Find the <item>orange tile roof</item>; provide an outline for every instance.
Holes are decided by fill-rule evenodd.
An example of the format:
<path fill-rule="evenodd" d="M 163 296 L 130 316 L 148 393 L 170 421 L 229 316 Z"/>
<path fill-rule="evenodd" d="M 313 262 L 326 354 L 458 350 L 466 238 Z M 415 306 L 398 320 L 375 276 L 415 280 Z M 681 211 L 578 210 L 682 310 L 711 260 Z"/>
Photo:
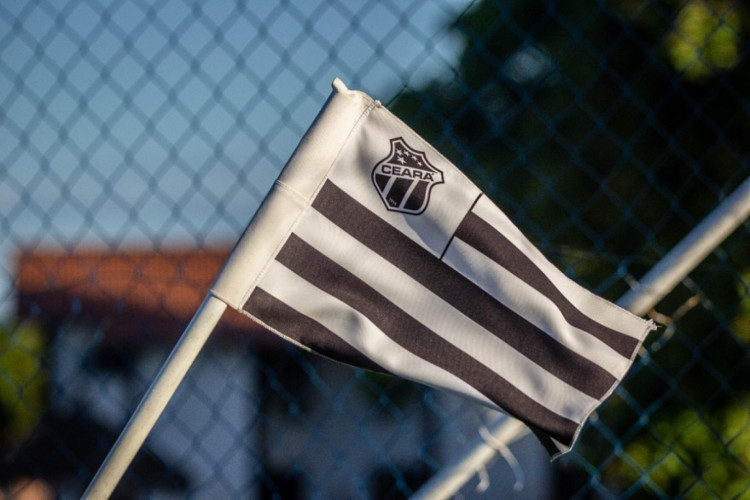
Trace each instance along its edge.
<path fill-rule="evenodd" d="M 171 339 L 177 339 L 194 314 L 229 254 L 227 250 L 138 250 L 122 252 L 78 251 L 73 253 L 41 252 L 21 253 L 17 259 L 18 312 L 20 317 L 34 317 L 46 323 L 57 324 L 70 320 L 90 322 L 103 329 L 108 338 L 118 342 L 139 342 L 150 336 Z M 214 336 L 224 336 L 229 332 L 248 332 L 250 338 L 262 345 L 275 344 L 276 337 L 263 330 L 249 319 L 233 310 L 227 310 Z"/>

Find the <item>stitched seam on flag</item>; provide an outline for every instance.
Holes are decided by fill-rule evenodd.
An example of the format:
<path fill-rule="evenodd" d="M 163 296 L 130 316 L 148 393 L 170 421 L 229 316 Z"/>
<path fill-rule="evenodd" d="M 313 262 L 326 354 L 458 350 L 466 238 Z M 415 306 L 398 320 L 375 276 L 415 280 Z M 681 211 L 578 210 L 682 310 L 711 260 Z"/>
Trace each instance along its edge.
<path fill-rule="evenodd" d="M 492 371 L 434 333 L 341 266 L 323 255 L 293 233 L 278 256 L 276 260 L 309 282 L 361 312 L 377 325 L 379 329 L 389 336 L 396 334 L 399 338 L 394 338 L 399 344 L 418 355 L 454 373 L 464 370 L 459 376 L 504 409 L 518 417 L 532 422 L 562 442 L 570 442 L 580 424 L 555 413 L 526 395 L 502 377 Z M 443 365 L 448 352 L 452 352 L 457 361 L 447 366 Z M 366 308 L 369 312 L 362 311 L 362 307 Z M 400 335 L 400 331 L 409 332 Z"/>
<path fill-rule="evenodd" d="M 317 211 L 311 211 L 303 224 L 295 234 L 324 255 L 346 269 L 394 304 L 441 337 L 489 368 L 535 400 L 549 400 L 546 406 L 559 415 L 578 421 L 582 413 L 598 403 L 598 401 L 544 369 L 478 323 L 461 312 L 389 261 L 372 251 Z"/>
<path fill-rule="evenodd" d="M 320 191 L 327 182 L 331 172 L 338 162 L 338 160 L 342 153 L 346 148 L 356 130 L 361 127 L 362 122 L 369 116 L 373 109 L 377 108 L 381 108 L 380 102 L 376 100 L 370 102 L 366 108 L 361 114 L 349 132 L 341 147 L 328 168 L 325 175 L 315 190 L 310 200 L 306 200 L 308 208 L 317 197 Z"/>
<path fill-rule="evenodd" d="M 598 400 L 617 380 L 605 370 L 543 332 L 496 300 L 461 274 L 443 263 L 426 250 L 378 217 L 330 182 L 313 203 L 313 207 L 334 223 L 437 295 L 453 305 L 464 314 L 496 335 L 539 366 L 579 390 Z M 486 302 L 487 308 L 475 307 L 478 300 Z M 470 296 L 473 300 L 471 304 L 463 304 Z M 458 286 L 467 289 L 458 291 Z M 442 280 L 444 286 L 438 286 Z M 374 236 L 373 232 L 382 233 Z M 502 324 L 502 330 L 497 329 Z"/>
<path fill-rule="evenodd" d="M 281 187 L 284 191 L 294 195 L 302 201 L 303 206 L 293 224 L 291 224 L 288 233 L 281 238 L 278 244 L 271 254 L 272 257 L 264 265 L 254 281 L 243 296 L 241 302 L 243 304 L 247 303 L 252 292 L 255 287 L 261 281 L 273 259 L 278 253 L 299 223 L 306 211 L 309 210 L 313 200 L 315 200 L 319 192 L 325 184 L 332 169 L 351 138 L 354 132 L 373 109 L 380 106 L 380 102 L 371 100 L 367 107 L 362 112 L 355 123 L 351 128 L 341 147 L 327 169 L 319 184 L 309 199 L 300 194 L 286 183 L 279 182 L 278 177 L 274 185 Z"/>
<path fill-rule="evenodd" d="M 300 202 L 304 205 L 309 205 L 309 201 L 301 194 L 297 190 L 293 189 L 290 185 L 281 181 L 277 179 L 274 184 L 280 189 L 290 194 L 299 199 Z"/>
<path fill-rule="evenodd" d="M 447 251 L 450 247 L 453 241 L 456 236 L 456 231 L 454 231 L 445 246 L 439 257 L 439 260 L 443 261 Z M 482 197 L 483 193 L 481 191 L 467 211 L 467 214 L 471 212 L 478 202 L 481 197 Z"/>

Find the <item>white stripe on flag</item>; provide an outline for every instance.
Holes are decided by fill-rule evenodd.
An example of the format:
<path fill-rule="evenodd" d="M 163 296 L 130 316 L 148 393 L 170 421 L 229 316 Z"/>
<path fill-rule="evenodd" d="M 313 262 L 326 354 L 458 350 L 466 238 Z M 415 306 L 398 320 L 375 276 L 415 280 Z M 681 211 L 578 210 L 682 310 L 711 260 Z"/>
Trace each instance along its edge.
<path fill-rule="evenodd" d="M 366 317 L 345 303 L 321 290 L 297 275 L 279 262 L 273 261 L 260 283 L 259 287 L 302 314 L 313 319 L 335 333 L 344 341 L 387 370 L 402 377 L 421 382 L 428 381 L 436 387 L 472 397 L 488 406 L 497 408 L 490 400 L 457 377 L 413 354 L 388 337 Z"/>
<path fill-rule="evenodd" d="M 443 258 L 445 262 L 471 280 L 496 299 L 568 348 L 584 355 L 589 359 L 616 377 L 628 368 L 628 360 L 622 356 L 605 343 L 568 323 L 554 303 L 534 288 L 459 239 L 454 239 Z"/>
<path fill-rule="evenodd" d="M 483 196 L 477 203 L 472 211 L 494 227 L 534 262 L 537 266 L 570 301 L 582 312 L 599 323 L 619 332 L 642 341 L 644 328 L 644 320 L 620 308 L 588 291 L 569 278 L 551 263 L 546 258 L 521 232 L 510 219 L 487 198 Z"/>
<path fill-rule="evenodd" d="M 444 339 L 514 385 L 522 392 L 537 401 L 544 401 L 544 405 L 557 414 L 572 420 L 582 420 L 599 402 L 560 380 L 464 315 L 390 263 L 350 236 L 316 211 L 310 210 L 294 232 L 309 244 L 365 282 L 391 302 Z M 383 361 L 368 353 L 368 357 L 382 365 Z"/>

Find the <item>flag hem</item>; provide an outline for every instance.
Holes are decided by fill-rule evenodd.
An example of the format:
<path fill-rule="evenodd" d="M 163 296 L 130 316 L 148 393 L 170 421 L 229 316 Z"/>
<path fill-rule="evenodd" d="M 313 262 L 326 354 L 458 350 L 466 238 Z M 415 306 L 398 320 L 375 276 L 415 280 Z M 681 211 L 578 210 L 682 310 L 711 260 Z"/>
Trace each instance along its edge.
<path fill-rule="evenodd" d="M 245 230 L 211 287 L 210 292 L 235 309 L 240 309 L 267 266 L 295 226 L 297 221 L 312 201 L 349 138 L 363 118 L 374 108 L 382 105 L 361 91 L 349 90 L 337 77 L 332 84 L 333 90 L 327 102 L 310 127 L 289 159 Z M 273 233 L 273 240 L 267 237 Z M 341 137 L 337 144 L 336 137 Z"/>
<path fill-rule="evenodd" d="M 652 320 L 648 320 L 644 326 L 644 328 L 631 355 L 621 378 L 618 379 L 611 387 L 589 411 L 584 412 L 584 417 L 573 436 L 569 447 L 563 451 L 556 442 L 559 452 L 551 455 L 550 460 L 552 461 L 568 453 L 576 444 L 583 429 L 589 421 L 592 414 L 597 410 L 602 407 L 607 400 L 611 397 L 616 389 L 623 384 L 625 377 L 632 367 L 639 352 L 649 333 L 658 328 L 658 325 Z M 617 307 L 637 318 L 642 319 L 629 311 L 614 304 Z M 596 296 L 599 299 L 606 302 L 606 300 Z"/>

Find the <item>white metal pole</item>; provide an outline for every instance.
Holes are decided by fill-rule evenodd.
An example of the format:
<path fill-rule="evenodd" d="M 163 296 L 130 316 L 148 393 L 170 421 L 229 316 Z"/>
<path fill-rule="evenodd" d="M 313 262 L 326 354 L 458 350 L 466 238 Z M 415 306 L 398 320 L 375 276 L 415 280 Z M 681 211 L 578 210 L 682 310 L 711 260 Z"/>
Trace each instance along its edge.
<path fill-rule="evenodd" d="M 708 216 L 685 237 L 655 266 L 640 280 L 638 284 L 618 301 L 619 305 L 638 315 L 643 315 L 663 298 L 668 293 L 700 262 L 750 215 L 750 176 Z"/>
<path fill-rule="evenodd" d="M 109 498 L 148 435 L 223 314 L 227 304 L 210 294 L 205 298 L 147 392 L 84 494 L 83 498 L 96 500 Z"/>
<path fill-rule="evenodd" d="M 618 305 L 640 316 L 652 308 L 750 215 L 750 178 L 748 178 L 708 216 L 684 238 L 644 276 L 640 283 L 619 299 Z M 411 498 L 422 500 L 444 499 L 453 495 L 493 457 L 497 450 L 490 442 L 496 440 L 509 444 L 524 436 L 529 431 L 519 422 L 507 416 L 500 416 L 489 430 L 490 439 L 480 439 L 467 449 L 463 455 L 440 471 L 419 489 Z"/>
<path fill-rule="evenodd" d="M 477 438 L 464 454 L 448 465 L 434 476 L 426 483 L 412 496 L 410 500 L 439 500 L 446 499 L 452 496 L 498 453 L 498 448 L 491 443 L 498 442 L 507 445 L 521 438 L 530 432 L 520 421 L 508 416 L 504 415 L 495 420 L 487 429 L 487 433 Z"/>

